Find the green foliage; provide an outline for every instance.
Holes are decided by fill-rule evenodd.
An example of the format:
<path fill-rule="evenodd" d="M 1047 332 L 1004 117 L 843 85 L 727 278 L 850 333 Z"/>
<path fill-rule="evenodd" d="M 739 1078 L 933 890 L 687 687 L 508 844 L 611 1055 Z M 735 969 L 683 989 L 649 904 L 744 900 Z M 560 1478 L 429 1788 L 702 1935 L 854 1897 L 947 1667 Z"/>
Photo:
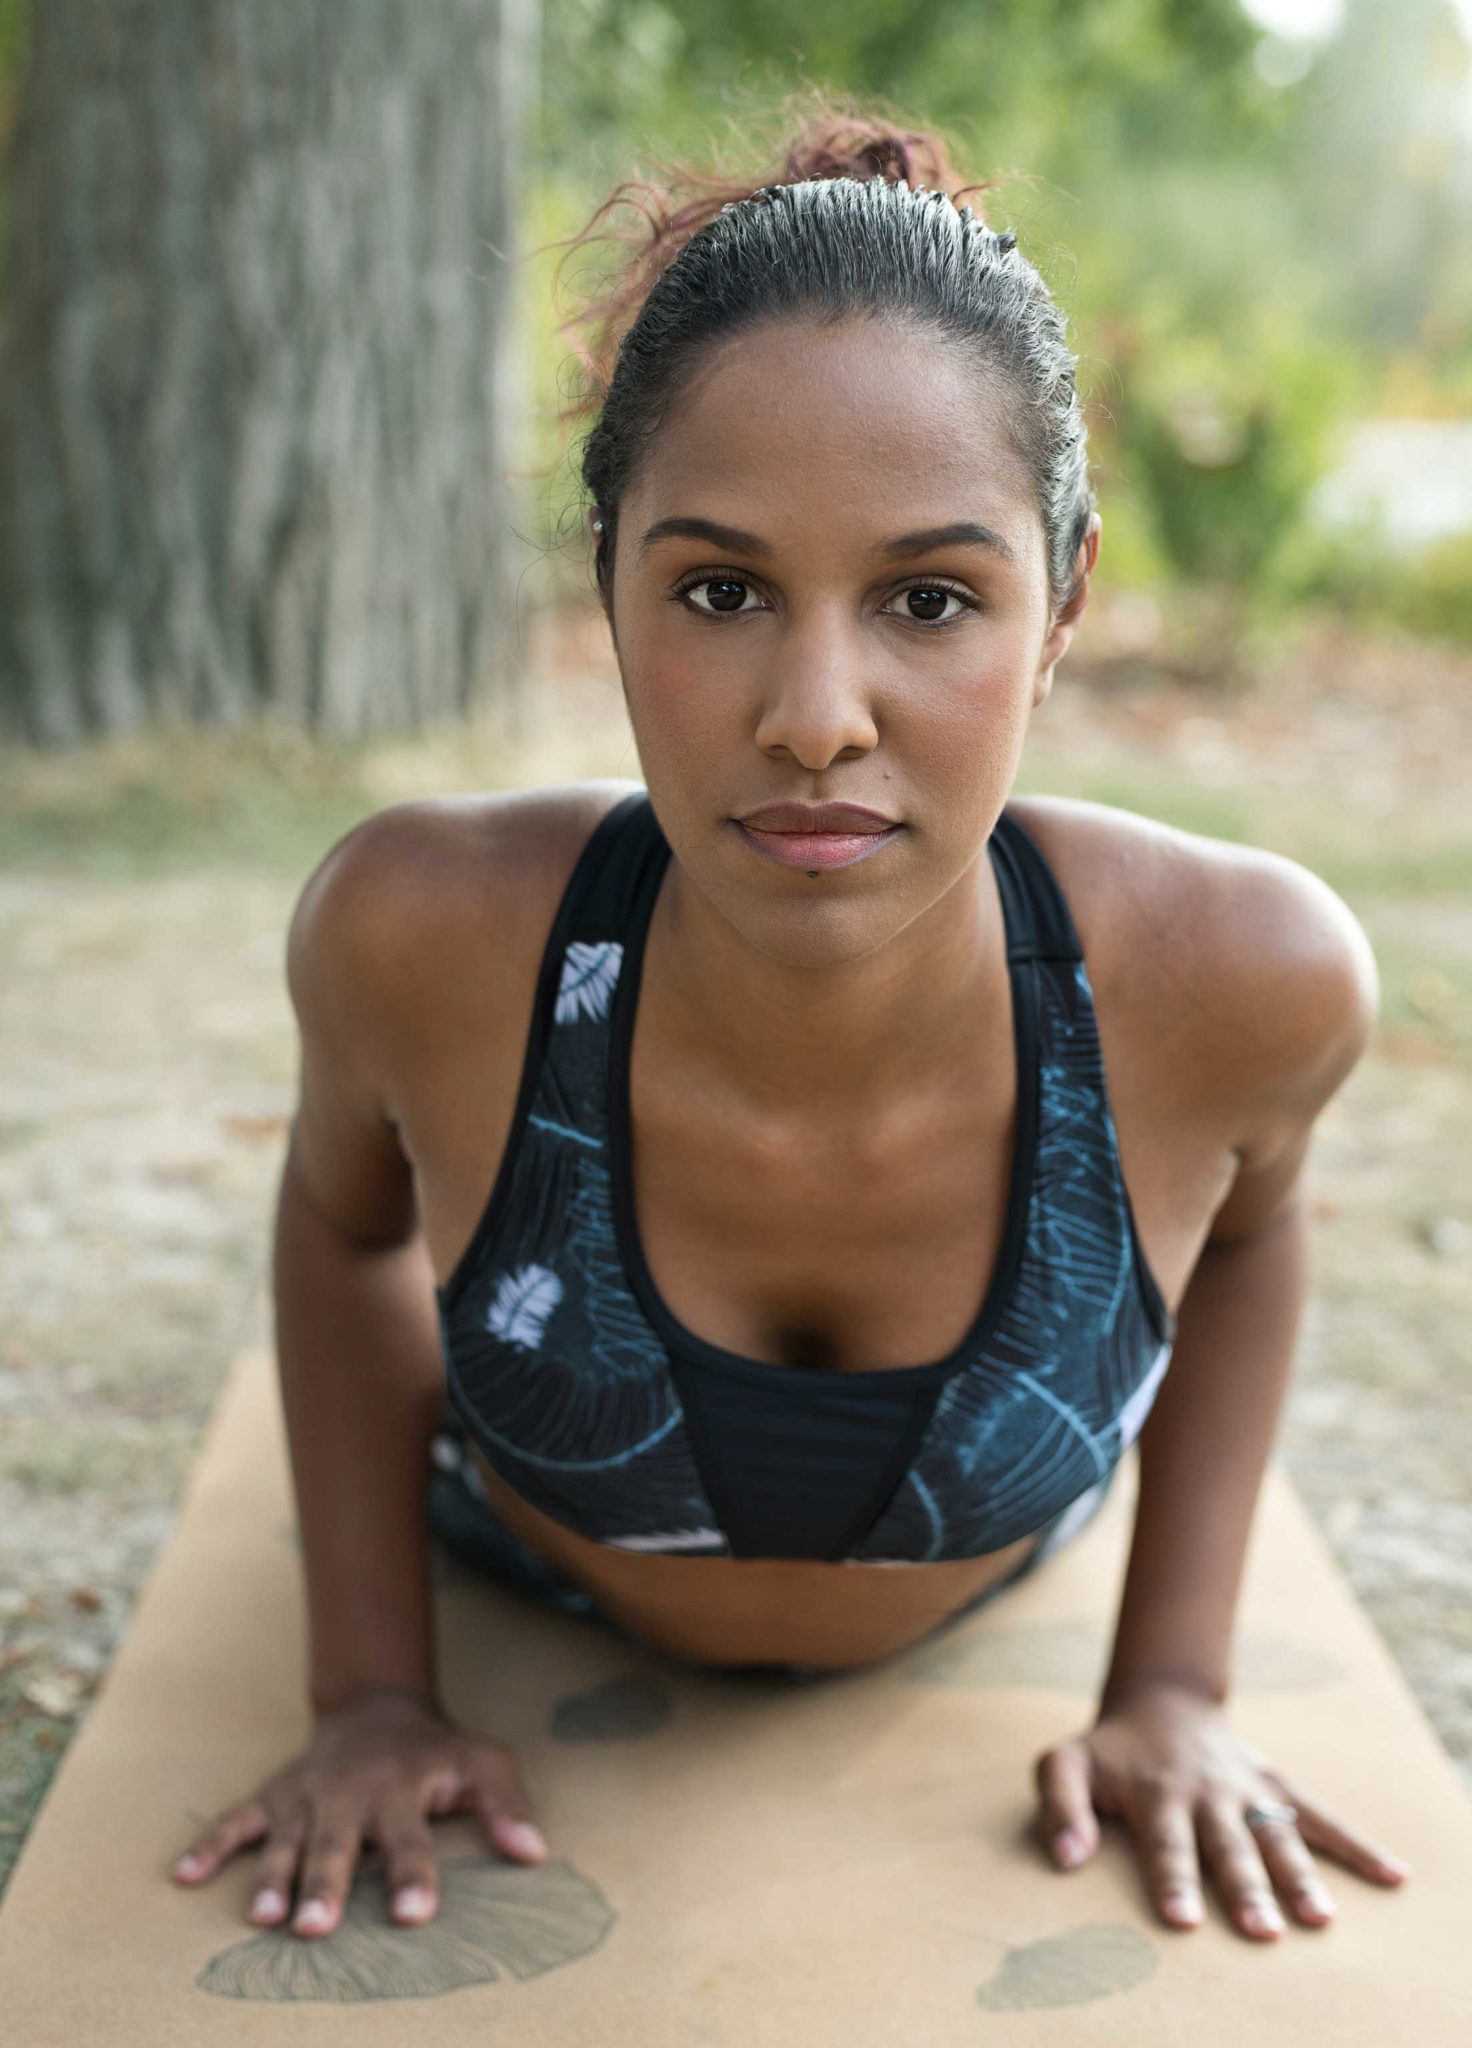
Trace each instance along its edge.
<path fill-rule="evenodd" d="M 1186 579 L 1247 585 L 1262 577 L 1301 521 L 1310 492 L 1323 471 L 1356 379 L 1343 353 L 1305 334 L 1261 320 L 1257 330 L 1230 335 L 1163 321 L 1134 345 L 1125 370 L 1126 392 L 1113 424 L 1118 458 L 1150 504 L 1158 547 L 1176 574 Z"/>
<path fill-rule="evenodd" d="M 526 251 L 517 278 L 521 329 L 529 358 L 531 411 L 525 446 L 537 497 L 532 515 L 541 545 L 550 550 L 555 581 L 570 593 L 592 589 L 581 521 L 582 489 L 577 469 L 580 435 L 589 422 L 559 418 L 577 403 L 582 389 L 582 374 L 572 335 L 559 332 L 560 322 L 592 301 L 619 252 L 596 242 L 569 252 L 557 246 L 578 232 L 603 194 L 592 195 L 576 179 L 547 172 L 533 183 L 522 223 Z"/>
<path fill-rule="evenodd" d="M 1169 576 L 1169 567 L 1158 541 L 1148 499 L 1137 485 L 1117 481 L 1113 475 L 1095 473 L 1102 527 L 1097 577 L 1110 589 L 1142 591 L 1157 589 Z"/>
<path fill-rule="evenodd" d="M 793 87 L 815 82 L 889 100 L 909 124 L 954 123 L 982 165 L 1016 154 L 1035 168 L 1042 139 L 1066 176 L 1127 134 L 1149 147 L 1199 134 L 1202 122 L 1249 124 L 1270 106 L 1247 61 L 1257 36 L 1235 0 L 940 0 L 920 11 L 898 0 L 809 0 L 797 16 L 785 0 L 747 0 L 737 9 L 712 0 L 544 0 L 543 19 L 544 110 L 545 161 L 606 172 L 622 166 L 629 145 L 656 136 L 661 150 L 701 149 L 725 114 L 740 124 L 751 110 Z"/>
<path fill-rule="evenodd" d="M 31 0 L 0 0 L 0 91 L 11 88 L 27 48 Z"/>
<path fill-rule="evenodd" d="M 1273 593 L 1286 604 L 1331 608 L 1343 621 L 1360 629 L 1390 628 L 1472 649 L 1472 534 L 1452 536 L 1410 555 L 1391 548 L 1373 519 L 1328 532 L 1304 528 L 1294 534 L 1277 567 Z"/>
<path fill-rule="evenodd" d="M 3 266 L 7 229 L 7 199 L 4 174 L 4 155 L 14 123 L 17 97 L 28 48 L 30 0 L 0 0 L 0 266 Z"/>
<path fill-rule="evenodd" d="M 1353 602 L 1355 615 L 1464 639 L 1469 583 L 1465 551 L 1439 550 L 1417 566 L 1365 559 L 1314 533 L 1305 516 L 1312 487 L 1333 458 L 1339 424 L 1382 403 L 1388 377 L 1464 413 L 1472 386 L 1472 339 L 1455 309 L 1466 301 L 1465 222 L 1440 195 L 1441 244 L 1396 226 L 1427 213 L 1406 120 L 1436 89 L 1423 61 L 1442 0 L 1414 0 L 1415 34 L 1398 39 L 1377 0 L 1347 0 L 1344 30 L 1295 86 L 1269 87 L 1252 62 L 1262 34 L 1236 0 L 941 0 L 919 12 L 894 0 L 813 0 L 796 15 L 778 0 L 750 0 L 738 10 L 704 0 L 545 0 L 541 163 L 547 166 L 538 214 L 569 234 L 624 177 L 721 162 L 737 177 L 774 174 L 795 91 L 847 94 L 906 126 L 940 132 L 965 176 L 999 180 L 981 202 L 992 224 L 1014 228 L 1071 319 L 1105 529 L 1101 574 L 1116 585 L 1217 593 L 1210 632 L 1232 638 L 1297 601 Z M 568 346 L 533 299 L 528 310 L 549 359 L 538 371 L 544 420 L 536 461 L 548 476 L 562 445 L 545 421 L 549 393 L 574 373 Z M 1422 347 L 1408 338 L 1388 365 L 1383 328 L 1391 313 L 1364 284 L 1381 276 L 1406 311 L 1438 309 Z M 566 463 L 545 492 L 549 530 L 576 539 L 577 480 Z M 1357 240 L 1373 200 L 1380 231 L 1362 248 Z M 1374 193 L 1355 167 L 1373 143 Z M 1442 261 L 1437 291 L 1410 275 Z"/>

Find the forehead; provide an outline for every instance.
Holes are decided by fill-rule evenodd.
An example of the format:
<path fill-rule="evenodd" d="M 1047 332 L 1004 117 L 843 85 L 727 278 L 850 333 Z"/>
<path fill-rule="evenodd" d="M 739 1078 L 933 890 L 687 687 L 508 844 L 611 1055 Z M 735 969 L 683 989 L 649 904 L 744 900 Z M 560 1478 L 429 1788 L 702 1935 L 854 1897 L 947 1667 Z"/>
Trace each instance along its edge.
<path fill-rule="evenodd" d="M 680 509 L 693 509 L 693 489 L 718 500 L 733 519 L 737 500 L 751 516 L 741 522 L 771 532 L 785 505 L 806 514 L 821 504 L 878 519 L 887 530 L 965 514 L 983 520 L 1020 544 L 1028 520 L 1036 521 L 1034 486 L 1006 424 L 1007 407 L 1018 402 L 1008 380 L 969 359 L 960 345 L 892 320 L 849 320 L 827 328 L 807 319 L 765 323 L 716 345 L 687 378 L 646 450 L 635 488 L 642 509 L 655 512 L 680 497 Z"/>

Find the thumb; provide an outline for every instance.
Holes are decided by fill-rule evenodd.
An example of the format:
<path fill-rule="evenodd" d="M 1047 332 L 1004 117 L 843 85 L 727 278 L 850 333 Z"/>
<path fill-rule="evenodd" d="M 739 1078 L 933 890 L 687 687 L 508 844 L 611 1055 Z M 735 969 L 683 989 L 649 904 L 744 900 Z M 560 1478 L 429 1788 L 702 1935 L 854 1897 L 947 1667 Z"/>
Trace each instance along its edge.
<path fill-rule="evenodd" d="M 1062 1868 L 1074 1867 L 1086 1860 L 1097 1847 L 1099 1832 L 1091 1795 L 1092 1759 L 1086 1739 L 1075 1737 L 1044 1752 L 1037 1760 L 1035 1775 L 1040 1802 L 1040 1829 L 1051 1853 Z"/>

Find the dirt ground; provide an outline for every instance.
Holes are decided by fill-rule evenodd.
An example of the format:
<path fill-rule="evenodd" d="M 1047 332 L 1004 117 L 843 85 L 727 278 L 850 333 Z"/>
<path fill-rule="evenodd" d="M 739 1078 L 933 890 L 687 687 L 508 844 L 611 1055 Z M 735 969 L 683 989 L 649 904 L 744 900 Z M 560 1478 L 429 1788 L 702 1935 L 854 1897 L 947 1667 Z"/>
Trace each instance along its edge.
<path fill-rule="evenodd" d="M 317 858 L 353 818 L 417 792 L 639 774 L 610 654 L 592 626 L 544 632 L 528 665 L 536 690 L 518 725 L 354 752 L 334 764 L 296 742 L 178 742 L 0 765 L 0 1739 L 0 1886 L 108 1664 L 164 1535 L 227 1363 L 241 1342 L 261 1336 L 269 1222 L 294 1093 L 295 1043 L 282 972 L 283 933 L 298 888 Z M 1432 648 L 1351 642 L 1323 627 L 1228 697 L 1174 684 L 1102 629 L 1067 663 L 1035 724 L 1019 786 L 1077 794 L 1290 854 L 1326 877 L 1362 919 L 1381 965 L 1384 1002 L 1375 1044 L 1322 1118 L 1313 1156 L 1315 1282 L 1278 1449 L 1306 1503 L 1472 1790 L 1472 977 L 1472 662 Z"/>

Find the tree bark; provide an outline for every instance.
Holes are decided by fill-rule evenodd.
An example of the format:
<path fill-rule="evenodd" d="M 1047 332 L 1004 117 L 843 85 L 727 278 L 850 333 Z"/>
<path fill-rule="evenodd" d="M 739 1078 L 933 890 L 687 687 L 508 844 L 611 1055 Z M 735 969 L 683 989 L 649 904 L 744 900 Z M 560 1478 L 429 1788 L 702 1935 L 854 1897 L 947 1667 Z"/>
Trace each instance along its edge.
<path fill-rule="evenodd" d="M 514 320 L 515 203 L 525 109 L 535 92 L 535 0 L 38 0 L 8 177 L 6 269 L 0 312 L 0 730 L 42 745 L 163 724 L 239 725 L 263 713 L 324 735 L 417 729 L 515 687 L 510 653 L 516 579 L 526 560 L 515 470 L 524 397 Z"/>

